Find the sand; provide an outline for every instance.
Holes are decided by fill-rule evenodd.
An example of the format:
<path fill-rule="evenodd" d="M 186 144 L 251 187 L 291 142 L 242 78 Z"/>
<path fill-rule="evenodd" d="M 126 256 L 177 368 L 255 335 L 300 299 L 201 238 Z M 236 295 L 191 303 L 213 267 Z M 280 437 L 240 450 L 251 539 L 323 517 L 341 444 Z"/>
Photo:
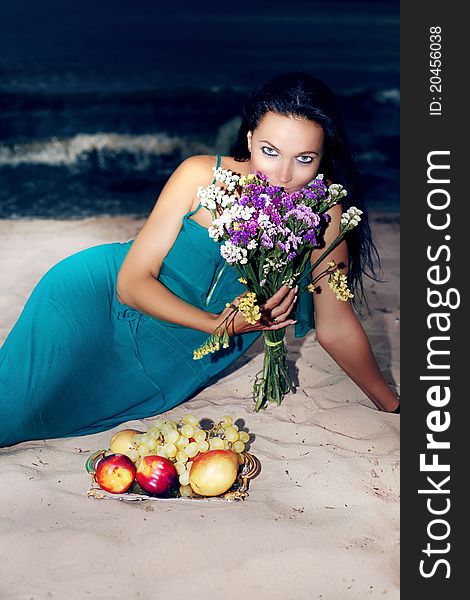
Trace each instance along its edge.
<path fill-rule="evenodd" d="M 172 501 L 146 501 L 133 504 L 88 498 L 86 492 L 91 482 L 83 464 L 93 451 L 108 447 L 112 434 L 127 426 L 145 430 L 152 420 L 131 421 L 111 431 L 83 437 L 29 442 L 0 450 L 0 566 L 0 598 L 4 600 L 154 598 L 205 600 L 217 599 L 332 600 L 378 598 L 399 599 L 399 416 L 378 412 L 371 402 L 320 347 L 312 330 L 305 338 L 294 339 L 291 327 L 287 335 L 290 363 L 299 386 L 297 394 L 287 396 L 282 405 L 258 414 L 252 412 L 251 386 L 254 375 L 262 366 L 261 344 L 257 342 L 216 384 L 164 415 L 178 420 L 185 412 L 214 419 L 229 414 L 242 419 L 255 437 L 251 450 L 262 462 L 262 473 L 251 482 L 249 498 L 239 503 Z M 0 345 L 16 321 L 31 290 L 45 271 L 59 260 L 83 248 L 112 241 L 127 241 L 135 236 L 144 221 L 125 217 L 102 217 L 71 221 L 37 220 L 0 221 Z M 386 284 L 368 284 L 371 314 L 361 319 L 388 382 L 399 385 L 399 224 L 397 216 L 373 214 L 371 226 L 382 258 Z"/>

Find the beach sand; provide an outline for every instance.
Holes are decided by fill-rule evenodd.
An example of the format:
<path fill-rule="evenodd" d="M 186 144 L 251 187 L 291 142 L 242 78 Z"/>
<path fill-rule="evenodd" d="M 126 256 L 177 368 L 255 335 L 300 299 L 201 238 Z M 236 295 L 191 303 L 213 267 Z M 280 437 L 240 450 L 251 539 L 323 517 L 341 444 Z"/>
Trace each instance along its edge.
<path fill-rule="evenodd" d="M 380 412 L 317 343 L 314 331 L 296 340 L 290 327 L 287 336 L 290 364 L 299 386 L 296 395 L 288 395 L 280 407 L 271 406 L 259 415 L 252 412 L 251 390 L 253 378 L 262 364 L 261 339 L 216 384 L 165 415 L 176 420 L 186 413 L 216 419 L 228 413 L 244 420 L 250 432 L 256 434 L 250 450 L 262 462 L 262 472 L 250 484 L 250 496 L 243 502 L 144 501 L 135 504 L 87 498 L 91 481 L 83 466 L 87 457 L 96 450 L 108 447 L 112 434 L 128 426 L 145 431 L 152 420 L 131 421 L 107 432 L 83 437 L 30 442 L 0 450 L 1 561 L 0 599 L 9 600 L 140 598 L 205 599 L 334 600 L 376 598 L 399 599 L 399 416 Z M 54 263 L 79 250 L 102 243 L 130 240 L 139 230 L 144 220 L 125 217 L 99 217 L 73 221 L 39 220 L 0 220 L 0 345 L 12 327 L 36 282 Z M 360 318 L 388 382 L 399 385 L 399 221 L 397 215 L 372 214 L 371 225 L 383 264 L 385 284 L 366 282 L 372 314 Z"/>

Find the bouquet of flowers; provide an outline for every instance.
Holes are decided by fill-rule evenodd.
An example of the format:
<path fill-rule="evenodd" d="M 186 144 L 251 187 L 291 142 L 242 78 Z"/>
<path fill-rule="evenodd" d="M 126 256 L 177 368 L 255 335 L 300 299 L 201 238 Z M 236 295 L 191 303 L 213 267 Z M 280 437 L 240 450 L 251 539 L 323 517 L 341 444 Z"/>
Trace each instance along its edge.
<path fill-rule="evenodd" d="M 361 210 L 351 206 L 342 216 L 339 234 L 313 265 L 303 273 L 313 249 L 321 246 L 323 233 L 331 218 L 325 212 L 347 195 L 346 191 L 339 183 L 326 186 L 321 174 L 298 192 L 288 193 L 283 187 L 270 185 L 266 176 L 256 171 L 245 176 L 239 176 L 228 170 L 214 167 L 215 177 L 224 187 L 214 184 L 197 189 L 202 206 L 211 211 L 213 221 L 208 235 L 217 242 L 222 241 L 221 254 L 228 263 L 236 268 L 240 276 L 239 281 L 247 286 L 247 292 L 240 297 L 238 305 L 226 304 L 232 310 L 206 341 L 193 352 L 195 360 L 229 345 L 229 327 L 237 311 L 241 311 L 248 323 L 254 324 L 262 318 L 260 308 L 283 284 L 293 288 L 309 275 L 341 241 L 346 233 L 360 222 Z M 265 345 L 263 368 L 256 376 L 253 388 L 255 412 L 272 400 L 279 406 L 287 392 L 296 392 L 286 364 L 287 351 L 284 342 L 285 328 L 263 331 Z M 298 294 L 317 291 L 315 285 L 320 277 L 328 276 L 328 283 L 339 300 L 346 301 L 353 296 L 348 288 L 346 275 L 341 272 L 341 266 L 331 260 L 324 271 L 299 288 Z"/>

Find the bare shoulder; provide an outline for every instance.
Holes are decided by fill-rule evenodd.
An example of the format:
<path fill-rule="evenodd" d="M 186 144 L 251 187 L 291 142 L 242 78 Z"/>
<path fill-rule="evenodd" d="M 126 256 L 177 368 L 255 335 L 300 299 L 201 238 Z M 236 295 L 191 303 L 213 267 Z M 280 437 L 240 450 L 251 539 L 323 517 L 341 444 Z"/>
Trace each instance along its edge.
<path fill-rule="evenodd" d="M 199 185 L 209 185 L 213 179 L 213 169 L 217 163 L 217 155 L 194 155 L 185 159 L 178 168 L 184 170 L 185 173 L 196 179 L 200 179 L 205 180 Z M 248 173 L 248 161 L 236 161 L 232 156 L 221 156 L 221 162 L 220 166 L 224 169 L 230 170 L 235 173 L 243 175 Z"/>
<path fill-rule="evenodd" d="M 211 184 L 213 178 L 213 168 L 216 164 L 216 156 L 206 155 L 192 155 L 183 160 L 176 170 L 193 181 L 201 182 L 198 184 L 204 186 Z"/>

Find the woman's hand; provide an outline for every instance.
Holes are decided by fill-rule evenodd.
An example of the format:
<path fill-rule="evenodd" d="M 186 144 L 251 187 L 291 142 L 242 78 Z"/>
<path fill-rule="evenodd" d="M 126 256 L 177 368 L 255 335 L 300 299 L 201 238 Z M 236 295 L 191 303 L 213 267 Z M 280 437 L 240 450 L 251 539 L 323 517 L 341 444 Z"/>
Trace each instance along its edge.
<path fill-rule="evenodd" d="M 232 336 L 255 331 L 272 330 L 276 330 L 284 328 L 296 322 L 292 319 L 288 318 L 292 310 L 297 299 L 296 294 L 298 287 L 292 289 L 284 285 L 262 305 L 260 305 L 261 318 L 257 323 L 253 324 L 248 323 L 243 315 L 240 311 L 235 312 L 227 321 L 229 336 Z M 219 326 L 233 311 L 233 307 L 227 307 L 218 315 L 217 320 Z M 238 306 L 239 300 L 244 294 L 240 294 L 231 304 Z"/>

